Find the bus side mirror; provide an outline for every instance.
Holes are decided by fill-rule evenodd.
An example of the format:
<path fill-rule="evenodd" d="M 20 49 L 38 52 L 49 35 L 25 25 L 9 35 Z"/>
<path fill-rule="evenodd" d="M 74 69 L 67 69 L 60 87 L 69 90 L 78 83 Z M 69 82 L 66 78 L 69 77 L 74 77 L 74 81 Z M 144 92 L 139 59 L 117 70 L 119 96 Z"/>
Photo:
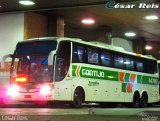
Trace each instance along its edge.
<path fill-rule="evenodd" d="M 48 65 L 51 66 L 53 65 L 54 57 L 54 56 L 56 53 L 55 49 L 53 52 L 52 50 L 49 54 L 48 59 Z"/>
<path fill-rule="evenodd" d="M 7 58 L 12 57 L 12 55 L 10 54 L 6 55 L 5 54 L 2 58 L 1 63 L 1 69 L 4 69 L 5 67 L 5 62 Z"/>

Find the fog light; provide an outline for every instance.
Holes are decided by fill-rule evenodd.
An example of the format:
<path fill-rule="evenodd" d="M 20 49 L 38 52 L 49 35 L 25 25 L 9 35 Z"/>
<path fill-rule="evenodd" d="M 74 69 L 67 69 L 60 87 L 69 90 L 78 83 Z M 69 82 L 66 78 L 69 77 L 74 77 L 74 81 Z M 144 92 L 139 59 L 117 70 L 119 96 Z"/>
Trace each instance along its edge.
<path fill-rule="evenodd" d="M 19 89 L 20 88 L 16 85 L 14 85 L 10 87 L 7 89 L 7 95 L 10 96 L 14 97 L 18 95 Z"/>

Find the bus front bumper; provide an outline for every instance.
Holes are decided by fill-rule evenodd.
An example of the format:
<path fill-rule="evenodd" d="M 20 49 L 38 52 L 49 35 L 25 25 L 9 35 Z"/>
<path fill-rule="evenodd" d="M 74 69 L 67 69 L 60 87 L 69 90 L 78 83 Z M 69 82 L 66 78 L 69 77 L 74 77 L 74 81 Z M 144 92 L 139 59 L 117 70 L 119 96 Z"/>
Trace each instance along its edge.
<path fill-rule="evenodd" d="M 37 101 L 53 101 L 53 96 L 50 94 L 47 95 L 43 95 L 37 92 L 38 93 L 20 93 L 16 95 L 10 96 L 12 95 L 8 95 L 8 99 L 12 102 L 13 101 L 34 101 L 32 102 Z"/>
<path fill-rule="evenodd" d="M 20 88 L 20 87 L 16 85 L 12 85 L 14 86 L 9 87 L 6 93 L 7 93 L 8 98 L 12 101 L 39 101 L 37 100 L 42 101 L 52 101 L 53 99 L 53 90 L 54 89 L 50 88 L 50 86 L 46 85 L 43 86 L 39 89 L 36 88 L 32 89 Z"/>

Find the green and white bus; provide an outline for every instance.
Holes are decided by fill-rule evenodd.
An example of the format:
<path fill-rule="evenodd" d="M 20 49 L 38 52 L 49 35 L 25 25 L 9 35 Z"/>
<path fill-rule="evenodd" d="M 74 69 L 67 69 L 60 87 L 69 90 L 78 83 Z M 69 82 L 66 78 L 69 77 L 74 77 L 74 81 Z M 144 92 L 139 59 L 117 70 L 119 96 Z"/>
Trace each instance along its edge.
<path fill-rule="evenodd" d="M 125 51 L 122 48 L 109 45 L 103 43 L 93 42 L 85 42 L 80 39 L 51 37 L 47 37 L 45 38 L 38 38 L 26 40 L 17 44 L 14 54 L 4 56 L 2 60 L 2 68 L 4 65 L 5 60 L 8 56 L 12 58 L 11 66 L 10 77 L 11 84 L 6 93 L 11 100 L 14 101 L 62 101 L 70 103 L 72 107 L 81 107 L 83 102 L 93 102 L 98 103 L 102 106 L 106 106 L 106 104 L 117 103 L 130 103 L 134 107 L 146 107 L 148 103 L 154 103 L 159 101 L 158 69 L 157 60 L 151 57 L 146 56 Z"/>

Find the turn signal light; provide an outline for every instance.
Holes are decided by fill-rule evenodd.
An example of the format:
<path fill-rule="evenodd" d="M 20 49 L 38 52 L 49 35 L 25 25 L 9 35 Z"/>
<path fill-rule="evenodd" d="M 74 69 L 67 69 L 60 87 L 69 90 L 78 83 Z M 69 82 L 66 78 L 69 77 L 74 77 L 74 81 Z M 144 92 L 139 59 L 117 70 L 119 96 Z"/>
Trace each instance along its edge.
<path fill-rule="evenodd" d="M 27 77 L 23 76 L 17 76 L 13 78 L 15 82 L 20 83 L 24 83 L 28 81 Z"/>

